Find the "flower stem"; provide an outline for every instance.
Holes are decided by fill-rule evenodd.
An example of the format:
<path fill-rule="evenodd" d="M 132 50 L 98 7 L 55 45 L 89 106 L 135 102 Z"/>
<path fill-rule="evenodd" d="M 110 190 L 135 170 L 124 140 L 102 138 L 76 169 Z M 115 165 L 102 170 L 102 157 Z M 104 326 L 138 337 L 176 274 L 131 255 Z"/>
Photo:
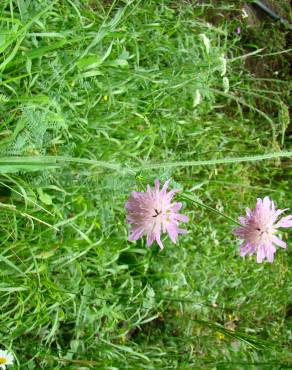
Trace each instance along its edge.
<path fill-rule="evenodd" d="M 195 204 L 200 206 L 201 207 L 213 212 L 222 217 L 235 224 L 239 226 L 241 226 L 241 224 L 239 222 L 232 218 L 224 214 L 216 209 L 198 201 L 191 195 L 185 193 L 177 195 L 179 198 L 190 201 Z"/>

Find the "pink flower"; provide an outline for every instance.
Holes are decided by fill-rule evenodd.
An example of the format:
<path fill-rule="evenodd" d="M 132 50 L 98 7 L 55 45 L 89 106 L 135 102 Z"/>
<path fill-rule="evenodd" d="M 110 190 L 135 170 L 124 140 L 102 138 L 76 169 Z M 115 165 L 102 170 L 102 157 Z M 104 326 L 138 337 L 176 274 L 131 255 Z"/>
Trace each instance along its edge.
<path fill-rule="evenodd" d="M 275 208 L 274 202 L 269 199 L 269 197 L 265 197 L 264 199 L 257 199 L 257 203 L 255 209 L 251 211 L 248 207 L 246 210 L 246 217 L 239 217 L 239 220 L 242 226 L 239 227 L 234 230 L 234 234 L 240 237 L 243 241 L 240 250 L 240 255 L 244 256 L 247 254 L 251 255 L 257 252 L 257 262 L 261 263 L 266 257 L 269 262 L 273 262 L 274 256 L 276 249 L 274 245 L 277 245 L 283 248 L 286 248 L 286 243 L 275 235 L 278 231 L 278 227 L 285 228 L 292 227 L 292 214 L 281 218 L 277 221 L 278 217 L 288 209 L 280 210 Z"/>
<path fill-rule="evenodd" d="M 170 180 L 166 181 L 161 191 L 160 190 L 160 182 L 156 178 L 155 183 L 155 188 L 153 189 L 147 184 L 147 192 L 139 192 L 133 191 L 125 206 L 127 213 L 127 222 L 131 225 L 130 234 L 128 240 L 133 242 L 147 234 L 147 246 L 151 246 L 155 239 L 162 250 L 164 248 L 160 238 L 161 233 L 168 233 L 173 243 L 176 243 L 178 234 L 184 234 L 188 231 L 179 228 L 179 221 L 184 222 L 188 222 L 188 217 L 184 215 L 178 214 L 183 204 L 179 202 L 171 203 L 171 201 L 175 193 L 179 191 L 178 189 L 174 189 L 167 193 L 167 190 Z"/>

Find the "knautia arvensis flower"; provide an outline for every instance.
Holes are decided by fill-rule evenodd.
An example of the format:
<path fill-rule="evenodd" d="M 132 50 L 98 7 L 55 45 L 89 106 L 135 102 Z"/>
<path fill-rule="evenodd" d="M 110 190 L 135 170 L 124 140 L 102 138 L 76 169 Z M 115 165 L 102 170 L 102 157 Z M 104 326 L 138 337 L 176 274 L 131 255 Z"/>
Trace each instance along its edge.
<path fill-rule="evenodd" d="M 239 217 L 240 224 L 242 225 L 234 230 L 234 234 L 241 238 L 243 241 L 239 251 L 241 256 L 257 254 L 257 262 L 261 263 L 266 257 L 269 262 L 273 262 L 276 250 L 275 245 L 286 248 L 286 243 L 277 236 L 278 228 L 287 228 L 292 226 L 292 214 L 278 219 L 281 214 L 287 210 L 276 209 L 273 201 L 270 200 L 268 196 L 263 199 L 257 199 L 255 210 L 246 209 L 246 217 Z"/>
<path fill-rule="evenodd" d="M 176 202 L 172 203 L 172 199 L 175 193 L 179 191 L 177 188 L 167 192 L 167 190 L 170 180 L 166 181 L 161 190 L 160 189 L 160 182 L 156 178 L 154 190 L 148 184 L 146 192 L 141 192 L 133 191 L 125 206 L 127 214 L 127 221 L 130 225 L 130 234 L 128 240 L 134 241 L 146 235 L 147 239 L 147 246 L 151 246 L 154 241 L 156 241 L 162 250 L 163 246 L 160 235 L 167 232 L 173 243 L 176 243 L 178 235 L 187 233 L 187 230 L 179 228 L 179 222 L 188 222 L 188 217 L 179 213 L 182 206 L 182 202 Z"/>

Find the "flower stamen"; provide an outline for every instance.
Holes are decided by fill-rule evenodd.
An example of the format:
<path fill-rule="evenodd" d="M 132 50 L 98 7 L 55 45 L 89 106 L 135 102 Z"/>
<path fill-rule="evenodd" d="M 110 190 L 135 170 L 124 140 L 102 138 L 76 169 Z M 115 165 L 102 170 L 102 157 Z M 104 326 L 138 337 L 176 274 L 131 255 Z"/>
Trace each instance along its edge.
<path fill-rule="evenodd" d="M 156 217 L 162 213 L 162 211 L 157 211 L 159 210 L 155 209 L 154 210 L 156 214 L 151 217 Z"/>

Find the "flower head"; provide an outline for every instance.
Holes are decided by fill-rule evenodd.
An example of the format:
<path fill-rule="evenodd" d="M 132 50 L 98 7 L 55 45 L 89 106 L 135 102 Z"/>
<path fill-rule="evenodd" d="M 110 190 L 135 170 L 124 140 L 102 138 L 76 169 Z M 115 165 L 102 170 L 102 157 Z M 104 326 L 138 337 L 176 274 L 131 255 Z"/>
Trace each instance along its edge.
<path fill-rule="evenodd" d="M 274 234 L 278 233 L 278 228 L 287 228 L 292 226 L 292 214 L 281 218 L 277 221 L 280 215 L 288 209 L 281 210 L 275 208 L 274 202 L 269 199 L 269 197 L 265 197 L 264 199 L 257 199 L 256 208 L 251 211 L 248 207 L 246 210 L 246 217 L 239 217 L 240 224 L 242 225 L 234 230 L 234 234 L 240 237 L 243 241 L 240 250 L 240 255 L 243 256 L 247 254 L 251 255 L 257 252 L 257 262 L 261 263 L 266 257 L 269 262 L 273 262 L 274 256 L 276 249 L 274 245 L 277 245 L 283 248 L 286 248 L 286 243 Z"/>
<path fill-rule="evenodd" d="M 155 188 L 153 189 L 147 184 L 147 192 L 138 192 L 134 191 L 126 203 L 125 206 L 127 213 L 127 222 L 131 225 L 130 234 L 128 240 L 133 241 L 147 235 L 147 246 L 151 246 L 155 239 L 162 250 L 163 246 L 160 237 L 161 233 L 168 233 L 173 243 L 176 243 L 178 234 L 184 234 L 188 231 L 179 228 L 179 221 L 184 222 L 188 222 L 188 217 L 184 215 L 178 214 L 183 204 L 179 202 L 171 203 L 174 194 L 180 190 L 174 189 L 169 192 L 167 190 L 170 180 L 167 180 L 160 191 L 160 182 L 156 178 L 155 183 Z"/>
<path fill-rule="evenodd" d="M 7 365 L 12 365 L 14 360 L 12 354 L 5 350 L 1 350 L 0 348 L 0 369 L 1 369 L 5 370 Z"/>

